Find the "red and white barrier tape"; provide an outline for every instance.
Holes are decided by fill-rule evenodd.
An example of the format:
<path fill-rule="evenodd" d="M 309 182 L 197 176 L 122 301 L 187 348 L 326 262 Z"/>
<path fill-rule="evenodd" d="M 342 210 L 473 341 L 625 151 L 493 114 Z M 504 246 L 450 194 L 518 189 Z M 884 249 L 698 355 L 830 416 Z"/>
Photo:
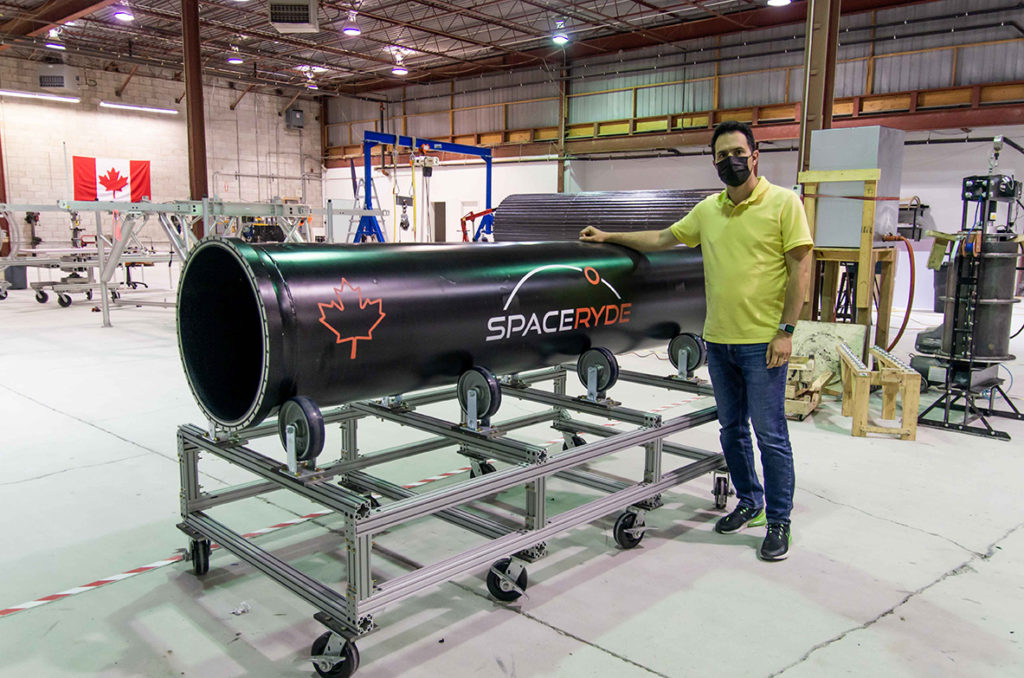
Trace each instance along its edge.
<path fill-rule="evenodd" d="M 182 554 L 178 554 L 165 559 L 76 587 L 4 609 L 0 609 L 0 617 L 6 616 L 82 593 L 147 572 L 180 562 L 186 557 Z M 303 523 L 316 518 L 329 515 L 332 511 L 322 511 L 309 514 L 264 528 L 243 534 L 244 539 L 265 535 L 283 528 Z M 467 466 L 401 486 L 407 490 L 442 480 L 468 471 L 472 468 Z M 699 397 L 651 409 L 652 412 L 659 412 L 691 402 Z M 611 421 L 603 425 L 612 427 L 621 422 Z M 548 444 L 558 443 L 561 439 L 550 440 Z M 219 545 L 213 544 L 210 549 L 219 549 Z"/>
<path fill-rule="evenodd" d="M 0 617 L 6 616 L 82 593 L 147 572 L 181 562 L 186 556 L 182 554 L 177 554 L 166 559 L 158 561 L 118 574 L 100 579 L 84 585 L 76 587 L 4 609 L 0 609 Z M 264 528 L 243 534 L 244 539 L 265 535 L 283 528 L 303 523 L 316 518 L 330 515 L 331 510 L 312 513 Z M 471 467 L 464 467 L 457 470 L 441 474 L 402 486 L 407 489 L 411 489 L 468 471 Z M 213 544 L 210 549 L 219 549 L 219 545 Z"/>

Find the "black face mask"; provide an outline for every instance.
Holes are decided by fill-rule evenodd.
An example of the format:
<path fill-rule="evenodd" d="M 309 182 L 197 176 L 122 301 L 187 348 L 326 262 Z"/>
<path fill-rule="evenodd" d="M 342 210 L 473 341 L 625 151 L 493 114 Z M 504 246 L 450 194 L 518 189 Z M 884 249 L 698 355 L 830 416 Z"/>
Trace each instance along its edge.
<path fill-rule="evenodd" d="M 751 172 L 747 163 L 748 157 L 729 156 L 716 163 L 716 167 L 719 178 L 727 185 L 731 187 L 737 187 L 743 184 L 749 179 Z"/>

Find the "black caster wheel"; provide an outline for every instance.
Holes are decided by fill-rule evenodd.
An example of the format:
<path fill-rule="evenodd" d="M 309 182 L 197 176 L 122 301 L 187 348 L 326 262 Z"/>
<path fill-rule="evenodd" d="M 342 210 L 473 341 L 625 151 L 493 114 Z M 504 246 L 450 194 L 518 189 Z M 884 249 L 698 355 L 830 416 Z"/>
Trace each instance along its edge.
<path fill-rule="evenodd" d="M 208 540 L 190 540 L 189 555 L 192 565 L 193 573 L 197 576 L 204 576 L 209 570 L 209 563 L 211 548 L 211 542 Z"/>
<path fill-rule="evenodd" d="M 670 341 L 668 350 L 670 363 L 679 370 L 679 352 L 686 349 L 687 363 L 684 367 L 686 372 L 691 373 L 705 364 L 707 356 L 707 348 L 705 342 L 700 336 L 690 333 L 683 333 L 675 337 Z"/>
<path fill-rule="evenodd" d="M 91 301 L 93 298 L 93 291 L 88 289 L 85 293 L 86 299 Z"/>
<path fill-rule="evenodd" d="M 0 300 L 3 300 L 7 298 L 8 294 L 7 290 L 5 289 L 0 289 Z"/>
<path fill-rule="evenodd" d="M 618 379 L 619 369 L 615 356 L 606 348 L 598 347 L 589 349 L 581 354 L 577 362 L 577 375 L 584 387 L 589 387 L 588 380 L 589 367 L 597 367 L 597 392 L 603 393 L 612 387 Z"/>
<path fill-rule="evenodd" d="M 120 294 L 116 291 L 111 291 L 111 300 L 116 301 L 120 298 Z"/>
<path fill-rule="evenodd" d="M 574 434 L 571 439 L 572 441 L 571 447 L 568 442 L 563 442 L 563 451 L 570 449 L 570 447 L 574 448 L 579 447 L 586 444 L 586 441 L 579 434 Z"/>
<path fill-rule="evenodd" d="M 72 299 L 69 294 L 63 293 L 59 293 L 57 299 L 58 305 L 63 308 L 69 307 L 72 303 Z"/>
<path fill-rule="evenodd" d="M 476 414 L 478 419 L 486 419 L 494 415 L 499 409 L 501 402 L 501 392 L 500 385 L 492 373 L 486 368 L 475 366 L 462 373 L 459 378 L 457 388 L 458 399 L 461 407 L 466 412 L 471 391 L 476 393 L 477 410 Z"/>
<path fill-rule="evenodd" d="M 47 302 L 49 298 L 49 296 L 46 292 L 42 290 L 38 290 L 35 295 L 35 298 L 38 303 L 43 304 Z"/>
<path fill-rule="evenodd" d="M 480 471 L 480 475 L 486 475 L 492 473 L 496 471 L 496 467 L 492 463 L 488 462 L 480 462 L 479 467 Z M 471 467 L 470 473 L 470 477 L 473 478 L 477 477 L 476 467 Z"/>
<path fill-rule="evenodd" d="M 325 440 L 325 428 L 321 412 L 313 400 L 305 396 L 298 396 L 288 400 L 281 408 L 278 417 L 279 436 L 283 447 L 287 450 L 287 440 L 286 431 L 288 424 L 295 425 L 295 440 L 296 456 L 299 461 L 308 461 L 313 460 L 322 452 Z"/>
<path fill-rule="evenodd" d="M 613 529 L 613 537 L 618 545 L 623 549 L 631 549 L 639 545 L 645 533 L 641 532 L 636 534 L 629 531 L 638 526 L 637 514 L 629 511 L 621 513 L 615 523 Z"/>
<path fill-rule="evenodd" d="M 336 633 L 328 631 L 317 638 L 312 644 L 311 653 L 315 671 L 320 676 L 330 678 L 347 678 L 355 674 L 359 666 L 360 658 L 358 650 L 354 642 L 345 639 Z"/>
<path fill-rule="evenodd" d="M 497 574 L 495 570 L 503 574 L 507 574 L 511 565 L 511 558 L 504 558 L 494 562 L 486 578 L 486 583 L 488 590 L 495 599 L 504 602 L 511 602 L 518 599 L 527 586 L 528 582 L 527 572 L 524 568 L 516 579 L 517 590 L 506 580 Z"/>
<path fill-rule="evenodd" d="M 727 504 L 728 497 L 730 493 L 729 480 L 727 476 L 717 476 L 714 481 L 713 493 L 715 500 L 715 508 L 720 509 L 724 509 Z"/>

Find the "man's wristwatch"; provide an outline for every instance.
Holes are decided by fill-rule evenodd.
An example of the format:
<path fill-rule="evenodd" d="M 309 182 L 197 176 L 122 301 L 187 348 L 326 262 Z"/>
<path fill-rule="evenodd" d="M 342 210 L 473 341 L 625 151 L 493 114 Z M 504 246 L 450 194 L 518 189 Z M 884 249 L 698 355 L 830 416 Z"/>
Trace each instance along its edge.
<path fill-rule="evenodd" d="M 792 335 L 795 331 L 795 325 L 783 323 L 781 323 L 777 326 L 779 330 L 787 334 Z"/>

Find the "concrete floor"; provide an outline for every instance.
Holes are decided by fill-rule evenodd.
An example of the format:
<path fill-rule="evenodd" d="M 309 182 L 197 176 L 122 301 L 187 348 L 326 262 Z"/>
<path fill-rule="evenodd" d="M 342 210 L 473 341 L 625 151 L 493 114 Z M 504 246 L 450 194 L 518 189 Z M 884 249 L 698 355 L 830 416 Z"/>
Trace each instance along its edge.
<path fill-rule="evenodd" d="M 715 534 L 710 478 L 700 478 L 666 495 L 666 507 L 647 516 L 652 529 L 638 549 L 619 551 L 609 533 L 614 515 L 551 540 L 548 557 L 530 566 L 528 597 L 508 606 L 489 599 L 481 571 L 423 591 L 379 615 L 380 631 L 360 641 L 362 677 L 555 676 L 1019 676 L 1024 665 L 1024 504 L 1022 500 L 1024 422 L 997 421 L 1016 438 L 1010 443 L 921 428 L 916 442 L 852 437 L 836 402 L 827 402 L 810 420 L 791 424 L 797 471 L 793 556 L 783 563 L 763 564 L 755 556 L 763 528 L 728 537 Z M 165 560 L 184 545 L 178 521 L 177 424 L 203 421 L 181 375 L 171 310 L 130 308 L 113 312 L 114 327 L 105 329 L 83 300 L 66 309 L 35 303 L 29 291 L 14 291 L 0 305 L 0 524 L 6 547 L 0 551 L 0 610 Z M 309 645 L 322 630 L 307 604 L 226 553 L 213 552 L 210 575 L 198 580 L 183 563 L 172 564 L 0 618 L 0 676 L 310 676 Z M 336 581 L 344 559 L 337 518 L 325 517 L 255 538 L 256 542 L 328 581 Z M 424 564 L 475 542 L 473 537 L 432 518 L 382 534 L 377 544 Z M 266 527 L 317 510 L 303 500 L 277 493 L 220 509 L 218 516 L 241 531 Z M 404 484 L 466 465 L 452 450 L 384 466 L 379 475 Z M 709 404 L 667 392 L 622 384 L 612 394 L 633 407 L 667 406 L 667 417 Z M 238 470 L 204 459 L 202 485 L 213 489 L 250 479 Z M 595 463 L 596 470 L 635 478 L 642 465 L 638 450 Z M 407 440 L 411 434 L 382 426 L 361 435 L 363 448 L 385 447 Z M 586 498 L 578 488 L 552 481 L 554 513 Z M 718 443 L 713 423 L 674 438 L 712 450 Z M 668 364 L 653 357 L 623 356 L 625 367 L 667 374 Z M 528 429 L 521 438 L 542 443 L 558 437 L 542 429 Z M 378 558 L 383 577 L 403 571 L 396 559 Z M 1024 364 L 1012 364 L 1016 395 L 1024 394 Z M 499 418 L 531 410 L 507 398 Z M 934 324 L 937 315 L 916 314 L 910 331 Z M 496 497 L 504 506 L 521 502 L 521 492 Z M 913 334 L 895 351 L 906 358 Z M 1024 337 L 1019 337 L 1014 352 L 1024 356 Z M 451 406 L 430 411 L 452 418 Z M 244 600 L 250 611 L 235 615 Z"/>

